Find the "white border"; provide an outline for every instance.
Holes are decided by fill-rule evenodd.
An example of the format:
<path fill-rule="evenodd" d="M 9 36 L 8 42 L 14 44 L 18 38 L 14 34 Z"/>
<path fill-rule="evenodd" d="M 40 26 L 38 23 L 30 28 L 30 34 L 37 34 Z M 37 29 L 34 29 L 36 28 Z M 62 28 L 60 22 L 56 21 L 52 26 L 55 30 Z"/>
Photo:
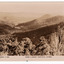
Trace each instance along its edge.
<path fill-rule="evenodd" d="M 53 1 L 54 2 L 59 1 L 57 2 L 63 1 L 64 1 L 64 0 L 0 0 L 0 2 L 21 2 L 19 1 L 24 2 L 33 2 L 31 1 L 36 2 L 34 1 L 38 2 L 42 1 L 43 2 Z"/>
<path fill-rule="evenodd" d="M 57 61 L 40 61 L 34 62 L 30 61 L 26 62 L 27 61 L 23 62 L 13 61 L 14 62 L 5 61 L 7 62 L 0 61 L 0 64 L 64 64 L 63 60 L 62 62 L 60 61 L 61 62 Z M 53 2 L 51 1 L 56 2 L 64 2 L 64 0 L 0 0 L 0 2 L 36 2 L 34 1 L 38 2 L 42 1 L 43 2 L 51 2 L 49 1 Z"/>
<path fill-rule="evenodd" d="M 44 62 L 40 61 L 42 62 L 38 61 L 37 62 L 33 61 L 25 62 L 20 62 L 16 61 L 18 62 L 0 62 L 0 64 L 64 64 L 63 60 L 62 62 L 58 61 L 59 62 L 55 61 L 54 62 L 52 61 L 42 61 Z"/>

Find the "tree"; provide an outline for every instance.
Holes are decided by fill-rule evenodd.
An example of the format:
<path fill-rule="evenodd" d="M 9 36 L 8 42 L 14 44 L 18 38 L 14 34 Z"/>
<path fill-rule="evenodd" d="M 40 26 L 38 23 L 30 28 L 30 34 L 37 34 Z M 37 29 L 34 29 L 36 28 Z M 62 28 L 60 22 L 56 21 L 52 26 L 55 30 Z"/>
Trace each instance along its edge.
<path fill-rule="evenodd" d="M 37 53 L 35 54 L 40 55 L 49 55 L 50 53 L 49 54 L 50 50 L 50 46 L 49 46 L 47 41 L 44 36 L 41 36 L 40 39 L 41 42 L 36 46 Z"/>

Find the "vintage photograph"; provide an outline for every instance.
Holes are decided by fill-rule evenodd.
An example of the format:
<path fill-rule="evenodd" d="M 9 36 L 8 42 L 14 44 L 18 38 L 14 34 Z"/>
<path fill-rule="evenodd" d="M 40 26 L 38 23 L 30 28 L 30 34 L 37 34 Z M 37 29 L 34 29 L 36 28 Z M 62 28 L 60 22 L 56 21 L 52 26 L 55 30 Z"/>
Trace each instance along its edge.
<path fill-rule="evenodd" d="M 6 2 L 1 3 L 0 1 L 0 56 L 28 56 L 26 55 L 31 56 L 42 56 L 46 55 L 47 57 L 47 55 L 56 56 L 64 56 L 64 2 L 10 2 L 4 3 Z"/>

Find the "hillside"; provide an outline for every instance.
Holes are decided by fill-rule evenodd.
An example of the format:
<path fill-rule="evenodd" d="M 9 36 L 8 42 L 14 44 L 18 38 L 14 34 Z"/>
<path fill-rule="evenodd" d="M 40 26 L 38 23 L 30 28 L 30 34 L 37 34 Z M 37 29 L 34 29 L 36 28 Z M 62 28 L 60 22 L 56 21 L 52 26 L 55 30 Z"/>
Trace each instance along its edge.
<path fill-rule="evenodd" d="M 45 36 L 47 39 L 49 35 L 50 37 L 50 33 L 51 34 L 58 31 L 58 26 L 60 26 L 62 28 L 64 25 L 64 23 L 62 22 L 57 24 L 44 27 L 42 27 L 38 29 L 32 31 L 22 32 L 14 33 L 13 36 L 14 34 L 16 38 L 17 37 L 19 42 L 20 40 L 21 42 L 22 38 L 29 37 L 32 41 L 32 42 L 36 44 L 38 41 L 39 43 L 39 39 L 41 36 Z"/>
<path fill-rule="evenodd" d="M 64 17 L 62 16 L 54 16 L 52 17 L 46 17 L 45 19 L 42 17 L 41 17 L 37 19 L 35 19 L 31 21 L 24 23 L 23 23 L 16 25 L 16 28 L 18 28 L 22 30 L 23 31 L 29 31 L 41 28 L 42 27 L 48 26 L 51 25 L 57 24 L 61 22 L 64 22 Z"/>
<path fill-rule="evenodd" d="M 4 35 L 9 34 L 15 29 L 14 26 L 14 24 L 8 22 L 2 21 L 0 19 L 0 35 Z"/>

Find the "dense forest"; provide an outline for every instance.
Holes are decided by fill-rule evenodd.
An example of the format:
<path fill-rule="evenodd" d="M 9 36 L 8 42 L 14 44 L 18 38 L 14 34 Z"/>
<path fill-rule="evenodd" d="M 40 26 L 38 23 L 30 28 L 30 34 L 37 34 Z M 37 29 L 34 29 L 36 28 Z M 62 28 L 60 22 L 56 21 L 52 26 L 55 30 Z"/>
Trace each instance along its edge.
<path fill-rule="evenodd" d="M 20 33 L 17 33 L 17 34 L 15 33 L 15 34 L 12 34 L 12 35 L 10 34 L 10 35 L 0 35 L 0 55 L 8 55 L 8 56 L 15 56 L 16 55 L 16 56 L 24 56 L 24 55 L 52 55 L 52 56 L 55 56 L 55 55 L 64 55 L 64 30 L 63 30 L 64 28 L 63 28 L 63 23 L 61 23 L 57 25 L 54 25 L 54 26 L 49 26 L 49 27 L 48 26 L 41 29 L 35 30 L 34 31 L 29 31 L 29 32 L 21 33 L 21 35 L 19 35 Z M 50 28 L 52 28 L 50 31 L 49 30 Z M 29 35 L 29 33 L 32 35 Z M 28 37 L 28 34 L 30 37 Z M 33 39 L 36 41 L 33 41 Z M 54 27 L 53 29 L 52 27 Z M 20 36 L 18 37 L 18 35 Z M 20 39 L 19 41 L 18 39 Z M 47 30 L 47 32 L 46 31 Z M 47 32 L 49 32 L 47 33 Z M 48 30 L 47 29 L 48 29 Z M 50 33 L 49 33 L 50 32 Z M 35 34 L 35 35 L 34 34 Z"/>

